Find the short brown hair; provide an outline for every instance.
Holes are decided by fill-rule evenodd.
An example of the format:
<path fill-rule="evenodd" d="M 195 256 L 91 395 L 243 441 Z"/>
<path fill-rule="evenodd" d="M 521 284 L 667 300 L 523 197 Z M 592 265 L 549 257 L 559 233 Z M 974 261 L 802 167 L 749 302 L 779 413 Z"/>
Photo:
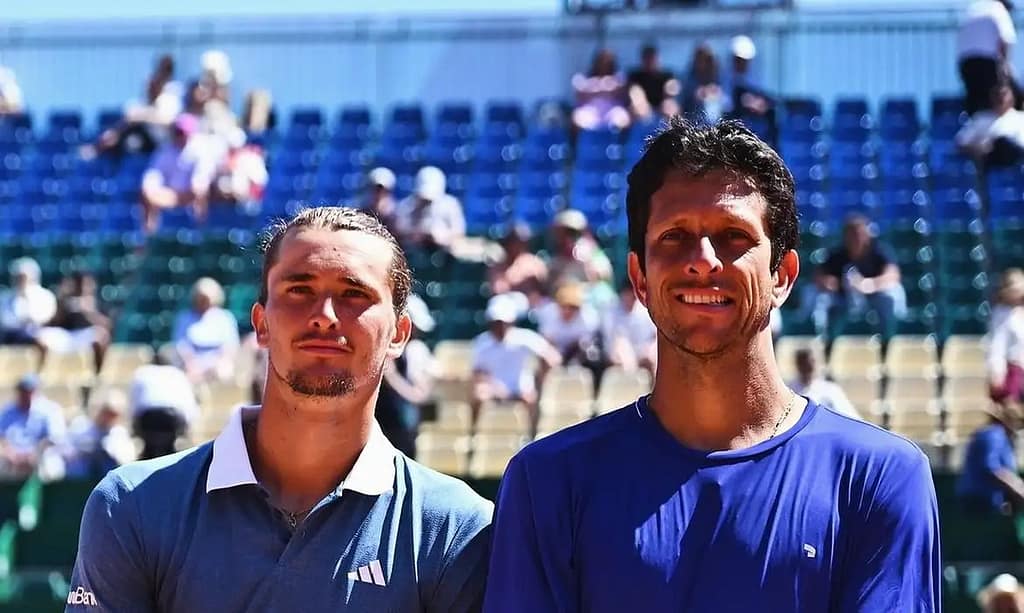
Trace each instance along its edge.
<path fill-rule="evenodd" d="M 393 235 L 376 217 L 359 210 L 347 207 L 333 206 L 320 206 L 302 209 L 289 220 L 279 220 L 270 225 L 265 231 L 261 244 L 263 255 L 261 286 L 258 302 L 265 307 L 268 297 L 268 276 L 270 268 L 276 263 L 280 243 L 289 230 L 296 228 L 323 229 L 333 231 L 353 231 L 379 237 L 388 242 L 392 250 L 392 259 L 389 274 L 393 302 L 396 315 L 403 313 L 411 290 L 412 275 L 404 252 Z"/>

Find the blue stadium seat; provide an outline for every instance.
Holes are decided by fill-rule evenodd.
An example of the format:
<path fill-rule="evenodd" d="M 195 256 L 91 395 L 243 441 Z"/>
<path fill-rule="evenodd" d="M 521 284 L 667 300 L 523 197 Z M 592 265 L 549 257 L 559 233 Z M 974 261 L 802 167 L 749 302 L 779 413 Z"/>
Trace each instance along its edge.
<path fill-rule="evenodd" d="M 902 189 L 885 189 L 880 195 L 880 205 L 877 210 L 879 223 L 886 227 L 902 222 L 916 220 L 921 218 L 930 219 L 929 200 L 926 192 L 922 190 Z"/>
<path fill-rule="evenodd" d="M 384 144 L 376 153 L 373 165 L 387 167 L 397 175 L 411 175 L 416 173 L 423 164 L 423 154 L 424 150 L 422 146 L 413 144 L 401 145 L 393 143 Z"/>
<path fill-rule="evenodd" d="M 981 201 L 974 189 L 946 188 L 938 188 L 932 190 L 930 197 L 932 205 L 933 220 L 937 228 L 962 227 L 979 217 L 981 210 Z"/>
<path fill-rule="evenodd" d="M 466 102 L 448 102 L 441 105 L 438 110 L 437 119 L 437 124 L 439 125 L 448 123 L 453 124 L 467 124 L 472 125 L 474 121 L 472 104 Z"/>
<path fill-rule="evenodd" d="M 920 134 L 921 125 L 919 121 L 916 100 L 912 98 L 890 98 L 883 101 L 879 124 L 879 131 L 883 140 L 893 142 L 910 142 L 916 140 Z"/>
<path fill-rule="evenodd" d="M 115 107 L 106 107 L 100 109 L 97 113 L 96 125 L 97 129 L 97 135 L 105 130 L 114 126 L 122 120 L 124 115 L 122 109 Z"/>
<path fill-rule="evenodd" d="M 470 235 L 479 236 L 487 235 L 492 236 L 502 227 L 508 223 L 513 207 L 513 198 L 509 196 L 494 198 L 480 196 L 469 193 L 463 203 L 464 214 L 466 219 L 467 231 Z"/>
<path fill-rule="evenodd" d="M 465 144 L 450 146 L 434 142 L 430 142 L 423 148 L 422 158 L 424 164 L 438 167 L 447 175 L 468 173 L 473 168 L 474 154 L 474 147 Z"/>
<path fill-rule="evenodd" d="M 523 146 L 520 167 L 525 170 L 536 171 L 554 171 L 564 169 L 568 161 L 569 149 L 566 143 L 555 143 L 533 142 L 527 140 Z"/>
<path fill-rule="evenodd" d="M 477 172 L 470 177 L 467 189 L 469 195 L 481 198 L 497 199 L 514 194 L 518 188 L 518 176 L 511 173 L 485 173 Z"/>
<path fill-rule="evenodd" d="M 527 224 L 535 234 L 547 231 L 555 215 L 560 211 L 565 209 L 567 205 L 565 198 L 561 194 L 547 197 L 539 196 L 528 196 L 520 192 L 515 201 L 513 213 L 514 219 Z"/>
<path fill-rule="evenodd" d="M 523 137 L 523 129 L 520 124 L 514 123 L 506 123 L 490 122 L 485 124 L 480 137 L 480 141 L 496 145 L 505 145 L 519 142 Z"/>
<path fill-rule="evenodd" d="M 547 198 L 563 193 L 567 185 L 567 178 L 565 173 L 560 171 L 520 171 L 519 176 L 519 193 L 529 198 Z"/>
<path fill-rule="evenodd" d="M 1024 219 L 1024 181 L 1014 186 L 1007 186 L 990 189 L 990 199 L 989 216 L 992 221 L 1019 220 Z"/>
<path fill-rule="evenodd" d="M 508 172 L 517 170 L 523 151 L 519 145 L 509 143 L 505 144 L 484 140 L 477 144 L 474 157 L 474 169 L 483 172 Z"/>
<path fill-rule="evenodd" d="M 291 111 L 290 126 L 292 127 L 299 126 L 320 128 L 323 123 L 323 111 L 318 107 L 296 107 Z"/>
<path fill-rule="evenodd" d="M 560 126 L 544 126 L 528 131 L 526 138 L 526 144 L 543 146 L 558 145 L 567 146 L 569 141 L 568 134 L 564 128 Z"/>
<path fill-rule="evenodd" d="M 524 125 L 522 104 L 518 101 L 511 101 L 491 100 L 486 104 L 485 117 L 485 121 L 488 125 L 493 124 L 512 124 L 518 127 L 521 132 Z"/>
<path fill-rule="evenodd" d="M 835 140 L 853 142 L 862 142 L 866 141 L 873 126 L 873 122 L 869 112 L 867 100 L 863 98 L 841 98 L 836 101 L 832 123 L 831 137 Z"/>

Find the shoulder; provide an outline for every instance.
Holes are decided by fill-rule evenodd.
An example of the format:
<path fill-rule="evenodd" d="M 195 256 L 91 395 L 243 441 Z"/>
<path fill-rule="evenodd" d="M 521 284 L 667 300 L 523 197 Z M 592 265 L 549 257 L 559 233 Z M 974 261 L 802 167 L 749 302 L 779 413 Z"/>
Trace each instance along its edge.
<path fill-rule="evenodd" d="M 120 505 L 131 498 L 137 504 L 154 500 L 164 502 L 175 499 L 174 491 L 181 493 L 192 489 L 204 471 L 212 452 L 212 441 L 200 446 L 158 458 L 129 463 L 110 471 L 95 488 L 92 497 L 102 499 L 112 505 Z"/>
<path fill-rule="evenodd" d="M 399 475 L 406 479 L 406 485 L 419 507 L 420 514 L 426 523 L 434 523 L 439 522 L 472 525 L 482 528 L 490 523 L 493 512 L 493 503 L 476 493 L 468 484 L 454 477 L 438 472 L 404 456 L 398 455 Z"/>
<path fill-rule="evenodd" d="M 598 457 L 592 452 L 615 442 L 625 442 L 622 434 L 640 424 L 634 403 L 622 408 L 564 429 L 531 443 L 518 452 L 512 461 L 516 466 L 528 471 L 538 466 L 546 471 L 556 472 L 560 468 L 564 468 L 575 458 L 591 458 Z"/>
<path fill-rule="evenodd" d="M 494 344 L 494 340 L 492 335 L 487 330 L 478 334 L 472 341 L 472 346 L 475 351 L 479 351 L 487 348 Z"/>
<path fill-rule="evenodd" d="M 835 412 L 819 405 L 818 413 L 802 434 L 804 441 L 823 449 L 830 449 L 838 456 L 836 460 L 844 467 L 850 468 L 862 475 L 898 477 L 900 471 L 917 469 L 929 466 L 928 458 L 916 444 L 908 439 L 871 423 Z"/>

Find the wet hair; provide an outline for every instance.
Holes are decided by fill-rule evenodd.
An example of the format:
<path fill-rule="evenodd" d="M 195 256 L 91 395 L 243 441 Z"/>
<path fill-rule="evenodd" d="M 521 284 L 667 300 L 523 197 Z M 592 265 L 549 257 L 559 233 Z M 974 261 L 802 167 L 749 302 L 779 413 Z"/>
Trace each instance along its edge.
<path fill-rule="evenodd" d="M 659 190 L 670 171 L 697 178 L 719 170 L 751 185 L 767 202 L 765 218 L 766 233 L 771 241 L 771 271 L 776 272 L 786 252 L 797 248 L 799 241 L 798 218 L 793 177 L 778 154 L 739 121 L 728 120 L 706 125 L 676 115 L 660 131 L 649 139 L 643 155 L 628 176 L 627 207 L 629 249 L 638 255 L 641 270 L 645 270 L 646 233 L 651 211 L 651 197 Z"/>
<path fill-rule="evenodd" d="M 395 238 L 375 216 L 353 208 L 334 206 L 323 206 L 303 209 L 289 220 L 281 220 L 272 224 L 266 230 L 261 244 L 263 253 L 261 284 L 258 302 L 265 307 L 268 297 L 268 272 L 276 262 L 280 245 L 288 231 L 298 228 L 322 229 L 333 231 L 352 231 L 382 238 L 390 245 L 392 252 L 392 259 L 389 271 L 389 277 L 394 307 L 396 315 L 403 313 L 411 290 L 412 276 L 405 254 Z"/>

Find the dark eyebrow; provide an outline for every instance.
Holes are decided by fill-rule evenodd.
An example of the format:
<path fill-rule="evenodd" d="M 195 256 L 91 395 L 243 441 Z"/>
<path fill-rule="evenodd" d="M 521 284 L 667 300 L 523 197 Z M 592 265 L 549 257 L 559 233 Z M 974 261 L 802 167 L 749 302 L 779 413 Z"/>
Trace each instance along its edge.
<path fill-rule="evenodd" d="M 308 282 L 313 280 L 317 277 L 309 273 L 292 273 L 280 279 L 281 282 Z"/>
<path fill-rule="evenodd" d="M 373 291 L 371 287 L 364 282 L 357 278 L 352 276 L 342 276 L 341 279 L 346 283 L 357 288 L 370 292 Z"/>

